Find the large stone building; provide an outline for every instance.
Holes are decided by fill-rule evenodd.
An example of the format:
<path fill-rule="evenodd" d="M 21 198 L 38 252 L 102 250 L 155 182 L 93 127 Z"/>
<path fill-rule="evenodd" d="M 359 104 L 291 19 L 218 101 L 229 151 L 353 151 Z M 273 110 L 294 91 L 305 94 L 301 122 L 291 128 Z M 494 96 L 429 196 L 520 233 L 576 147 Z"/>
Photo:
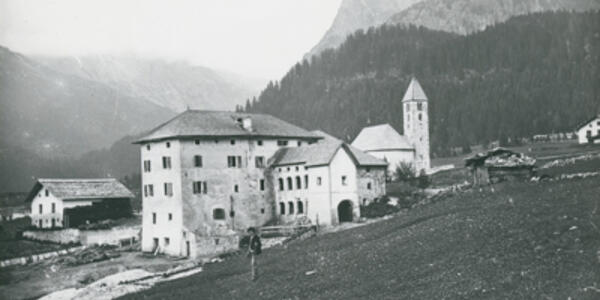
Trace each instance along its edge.
<path fill-rule="evenodd" d="M 392 174 L 400 163 L 409 163 L 413 165 L 418 174 L 422 172 L 427 173 L 430 169 L 429 123 L 428 120 L 428 98 L 417 80 L 413 77 L 402 100 L 403 108 L 404 135 L 400 135 L 392 126 L 388 124 L 366 127 L 360 132 L 352 143 L 353 146 L 369 154 L 385 160 L 389 163 L 389 170 Z"/>
<path fill-rule="evenodd" d="M 339 219 L 333 198 L 344 193 L 344 199 L 352 202 L 352 219 L 359 215 L 358 206 L 360 197 L 373 197 L 373 193 L 359 192 L 358 182 L 366 184 L 364 180 L 357 180 L 356 169 L 362 167 L 347 145 L 322 141 L 323 137 L 268 115 L 260 114 L 188 110 L 152 131 L 136 142 L 141 146 L 143 195 L 143 221 L 142 250 L 163 252 L 171 255 L 194 256 L 204 253 L 209 249 L 218 250 L 219 245 L 234 244 L 236 232 L 243 231 L 252 226 L 261 226 L 272 221 L 286 221 L 305 216 L 315 223 L 328 224 L 336 224 Z M 386 164 L 361 152 L 361 159 L 366 162 L 365 156 L 372 160 L 363 166 L 372 164 L 374 170 Z M 303 159 L 307 153 L 322 155 L 319 165 Z M 370 189 L 384 193 L 383 181 L 372 181 Z M 334 173 L 342 188 L 332 187 Z"/>

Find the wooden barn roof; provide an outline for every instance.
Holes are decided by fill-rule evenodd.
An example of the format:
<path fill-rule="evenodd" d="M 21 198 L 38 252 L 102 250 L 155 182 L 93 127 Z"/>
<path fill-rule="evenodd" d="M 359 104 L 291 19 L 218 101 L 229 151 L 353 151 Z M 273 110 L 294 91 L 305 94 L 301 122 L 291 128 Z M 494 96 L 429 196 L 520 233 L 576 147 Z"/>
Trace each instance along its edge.
<path fill-rule="evenodd" d="M 55 197 L 65 200 L 86 199 L 98 199 L 121 198 L 133 198 L 134 196 L 124 185 L 114 178 L 100 178 L 98 179 L 38 179 L 31 191 L 26 199 L 27 203 L 31 201 L 43 187 L 47 188 Z"/>
<path fill-rule="evenodd" d="M 146 135 L 134 143 L 140 143 L 163 140 L 173 138 L 216 137 L 256 137 L 291 138 L 312 139 L 317 140 L 318 138 L 306 130 L 269 115 L 265 114 L 257 114 L 217 111 L 188 110 L 152 130 Z M 241 127 L 240 121 L 246 118 L 250 118 L 252 125 L 252 130 L 247 130 Z"/>

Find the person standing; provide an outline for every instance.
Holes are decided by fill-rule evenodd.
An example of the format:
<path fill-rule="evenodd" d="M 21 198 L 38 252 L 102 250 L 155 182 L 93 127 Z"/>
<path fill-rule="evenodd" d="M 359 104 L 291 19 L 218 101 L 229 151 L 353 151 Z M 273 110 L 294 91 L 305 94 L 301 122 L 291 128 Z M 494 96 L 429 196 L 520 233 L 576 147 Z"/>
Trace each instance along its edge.
<path fill-rule="evenodd" d="M 262 247 L 260 238 L 257 234 L 255 228 L 251 227 L 247 231 L 250 235 L 248 247 L 248 255 L 251 260 L 251 268 L 252 280 L 255 281 L 257 277 L 257 267 L 256 256 L 261 254 L 261 247 Z"/>

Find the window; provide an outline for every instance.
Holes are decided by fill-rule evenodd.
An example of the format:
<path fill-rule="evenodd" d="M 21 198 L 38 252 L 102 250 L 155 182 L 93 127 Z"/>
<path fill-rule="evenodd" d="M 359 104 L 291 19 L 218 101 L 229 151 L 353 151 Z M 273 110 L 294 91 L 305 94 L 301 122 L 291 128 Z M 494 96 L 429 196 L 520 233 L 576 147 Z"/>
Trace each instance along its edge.
<path fill-rule="evenodd" d="M 163 156 L 162 159 L 163 165 L 163 169 L 171 169 L 171 157 Z"/>
<path fill-rule="evenodd" d="M 193 194 L 207 194 L 207 182 L 205 181 L 197 181 L 193 182 Z"/>
<path fill-rule="evenodd" d="M 265 166 L 265 158 L 262 156 L 259 156 L 255 157 L 255 167 L 258 168 L 264 168 Z"/>
<path fill-rule="evenodd" d="M 39 204 L 39 214 L 42 214 L 43 212 L 43 208 L 42 204 Z"/>
<path fill-rule="evenodd" d="M 53 203 L 51 205 L 51 213 L 55 213 L 56 211 L 56 205 L 57 204 Z"/>
<path fill-rule="evenodd" d="M 170 238 L 166 237 L 164 239 L 164 245 L 165 247 L 169 246 L 170 242 Z"/>
<path fill-rule="evenodd" d="M 258 146 L 263 146 L 263 141 L 262 140 L 258 140 L 257 143 Z"/>
<path fill-rule="evenodd" d="M 157 219 L 156 214 L 157 213 L 152 213 L 152 223 L 155 224 L 156 224 Z"/>
<path fill-rule="evenodd" d="M 263 191 L 265 190 L 265 183 L 264 179 L 260 179 L 259 183 L 260 187 L 260 190 Z"/>
<path fill-rule="evenodd" d="M 195 155 L 194 158 L 194 166 L 197 167 L 203 167 L 203 163 L 202 156 L 198 155 Z"/>
<path fill-rule="evenodd" d="M 420 112 L 418 115 L 418 120 L 421 121 L 422 121 L 422 115 Z"/>
<path fill-rule="evenodd" d="M 278 140 L 277 143 L 278 146 L 286 146 L 288 145 L 288 141 L 286 140 Z"/>
<path fill-rule="evenodd" d="M 294 213 L 294 204 L 291 200 L 289 203 L 288 201 L 288 214 L 290 215 Z"/>
<path fill-rule="evenodd" d="M 146 144 L 146 148 L 149 152 L 151 150 L 151 146 L 148 144 L 147 146 Z"/>
<path fill-rule="evenodd" d="M 148 186 L 148 196 L 152 196 L 154 195 L 153 190 L 153 186 L 154 185 L 150 184 L 146 186 Z"/>
<path fill-rule="evenodd" d="M 166 148 L 170 148 L 170 142 L 166 142 Z"/>
<path fill-rule="evenodd" d="M 588 138 L 592 136 L 592 131 L 590 130 L 589 129 L 586 133 L 586 137 L 588 137 Z"/>
<path fill-rule="evenodd" d="M 322 178 L 321 177 L 317 177 L 317 185 L 320 186 L 322 185 Z"/>
<path fill-rule="evenodd" d="M 264 214 L 265 213 L 265 209 L 263 208 L 261 208 L 260 212 L 261 210 L 261 214 Z"/>
<path fill-rule="evenodd" d="M 370 172 L 370 168 L 368 166 L 366 169 L 367 174 L 368 173 Z"/>
<path fill-rule="evenodd" d="M 300 141 L 298 141 L 297 144 L 298 147 L 302 146 L 302 142 Z"/>
<path fill-rule="evenodd" d="M 213 219 L 216 220 L 225 220 L 225 213 L 224 209 L 220 208 L 215 208 L 217 209 L 213 209 Z"/>
<path fill-rule="evenodd" d="M 167 196 L 173 196 L 173 184 L 171 183 L 164 183 L 164 195 Z"/>
<path fill-rule="evenodd" d="M 341 180 L 342 185 L 345 185 L 343 186 L 347 185 L 347 176 L 343 176 L 342 175 Z"/>
<path fill-rule="evenodd" d="M 198 139 L 197 139 L 194 141 L 196 145 L 199 145 L 200 144 L 200 140 Z"/>
<path fill-rule="evenodd" d="M 372 185 L 369 181 L 369 183 L 367 183 L 367 189 L 370 190 L 372 189 Z"/>
<path fill-rule="evenodd" d="M 417 102 L 417 109 L 418 111 L 422 111 L 423 109 L 423 104 L 419 102 L 418 104 Z"/>
<path fill-rule="evenodd" d="M 308 189 L 308 185 L 309 177 L 310 176 L 306 175 L 304 177 L 304 188 L 307 189 Z"/>
<path fill-rule="evenodd" d="M 45 190 L 45 196 L 48 197 L 49 195 L 49 190 Z"/>
<path fill-rule="evenodd" d="M 230 143 L 231 145 L 235 145 L 236 141 L 235 140 L 231 140 Z"/>
<path fill-rule="evenodd" d="M 287 177 L 287 182 L 288 190 L 292 190 L 293 188 L 293 182 L 291 177 Z"/>
<path fill-rule="evenodd" d="M 296 189 L 301 189 L 302 187 L 301 178 L 300 176 L 296 176 Z"/>
<path fill-rule="evenodd" d="M 285 204 L 282 202 L 280 202 L 279 205 L 280 214 L 283 215 L 285 215 Z"/>
<path fill-rule="evenodd" d="M 234 192 L 237 193 L 239 192 L 239 187 L 236 183 L 236 185 L 234 185 Z"/>
<path fill-rule="evenodd" d="M 279 190 L 282 191 L 284 190 L 284 182 L 283 178 L 279 178 L 278 180 L 279 182 Z"/>
<path fill-rule="evenodd" d="M 302 201 L 297 201 L 297 214 L 301 214 L 304 213 L 304 210 Z"/>
<path fill-rule="evenodd" d="M 295 169 L 297 171 L 299 171 L 299 166 L 296 166 Z"/>
<path fill-rule="evenodd" d="M 410 110 L 410 105 L 407 103 L 405 106 L 405 110 L 408 111 Z"/>
<path fill-rule="evenodd" d="M 172 219 L 172 213 L 168 213 L 168 220 L 171 221 Z"/>
<path fill-rule="evenodd" d="M 151 161 L 149 160 L 145 160 L 143 166 L 144 172 L 151 172 Z"/>
<path fill-rule="evenodd" d="M 242 166 L 242 161 L 241 156 L 228 156 L 227 159 L 229 168 L 241 168 Z"/>

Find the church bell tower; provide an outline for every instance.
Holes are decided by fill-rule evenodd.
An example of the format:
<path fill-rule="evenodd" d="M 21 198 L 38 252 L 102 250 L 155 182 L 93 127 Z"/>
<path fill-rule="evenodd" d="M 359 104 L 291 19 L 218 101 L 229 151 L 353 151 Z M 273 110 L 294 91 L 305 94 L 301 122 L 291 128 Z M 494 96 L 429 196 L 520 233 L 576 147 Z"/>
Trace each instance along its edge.
<path fill-rule="evenodd" d="M 402 101 L 404 117 L 404 134 L 415 149 L 414 166 L 418 176 L 423 171 L 428 172 L 430 168 L 429 124 L 428 119 L 428 99 L 416 78 L 412 79 Z"/>

